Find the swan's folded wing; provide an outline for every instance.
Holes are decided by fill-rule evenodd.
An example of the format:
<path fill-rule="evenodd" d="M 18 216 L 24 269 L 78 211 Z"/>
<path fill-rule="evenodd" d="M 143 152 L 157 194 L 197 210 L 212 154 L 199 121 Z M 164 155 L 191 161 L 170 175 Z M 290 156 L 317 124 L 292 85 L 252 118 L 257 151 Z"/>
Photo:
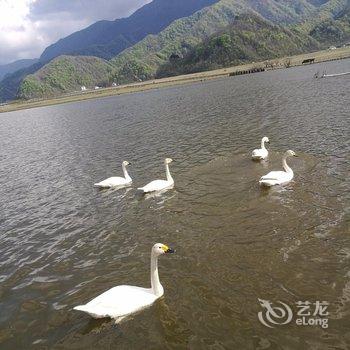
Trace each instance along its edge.
<path fill-rule="evenodd" d="M 253 149 L 252 155 L 253 157 L 257 157 L 261 155 L 261 150 L 259 149 L 255 149 L 254 151 Z"/>
<path fill-rule="evenodd" d="M 168 181 L 164 180 L 154 180 L 145 186 L 141 188 L 138 189 L 141 190 L 145 192 L 149 192 L 158 191 L 166 188 L 171 185 Z"/>
<path fill-rule="evenodd" d="M 136 312 L 152 304 L 157 298 L 151 291 L 150 289 L 141 288 L 132 286 L 126 286 L 122 285 L 113 288 L 100 295 L 85 305 L 79 306 L 74 309 L 86 312 L 94 317 L 106 317 L 108 316 L 114 318 L 131 314 Z"/>
<path fill-rule="evenodd" d="M 110 187 L 123 185 L 127 183 L 126 179 L 121 177 L 112 177 L 95 184 L 96 187 Z"/>
<path fill-rule="evenodd" d="M 262 176 L 260 180 L 276 180 L 280 179 L 280 178 L 285 176 L 285 172 L 281 171 L 272 171 L 267 174 L 263 176 Z"/>

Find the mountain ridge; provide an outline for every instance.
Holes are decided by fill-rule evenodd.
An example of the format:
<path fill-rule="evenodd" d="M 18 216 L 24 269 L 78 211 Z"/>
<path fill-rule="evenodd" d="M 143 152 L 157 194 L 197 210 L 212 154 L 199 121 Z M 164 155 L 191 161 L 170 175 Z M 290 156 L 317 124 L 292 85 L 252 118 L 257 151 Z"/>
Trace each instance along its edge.
<path fill-rule="evenodd" d="M 11 74 L 21 69 L 27 68 L 28 67 L 36 63 L 37 63 L 38 59 L 34 58 L 36 59 L 22 59 L 2 65 L 0 65 L 0 82 L 6 75 Z"/>
<path fill-rule="evenodd" d="M 86 55 L 92 55 L 106 59 L 110 59 L 126 48 L 143 39 L 146 35 L 158 33 L 176 19 L 188 16 L 202 8 L 218 1 L 219 0 L 176 0 L 176 4 L 173 0 L 155 0 L 140 8 L 127 18 L 123 18 L 112 21 L 99 21 L 81 30 L 70 35 L 47 47 L 40 57 L 40 61 L 48 61 L 61 55 L 77 55 L 81 54 Z"/>

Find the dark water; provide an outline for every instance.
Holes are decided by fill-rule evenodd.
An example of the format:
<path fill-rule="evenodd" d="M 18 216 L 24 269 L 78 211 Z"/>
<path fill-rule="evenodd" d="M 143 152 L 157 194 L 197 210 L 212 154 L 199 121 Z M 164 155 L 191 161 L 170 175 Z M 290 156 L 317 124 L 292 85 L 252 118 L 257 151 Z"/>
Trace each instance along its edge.
<path fill-rule="evenodd" d="M 0 115 L 0 349 L 330 349 L 350 349 L 350 247 L 349 228 L 350 76 L 313 80 L 314 72 L 326 68 L 328 73 L 350 71 L 350 60 L 226 79 L 123 96 L 4 114 Z M 71 310 L 73 306 L 86 302 L 105 290 L 118 284 L 149 285 L 149 255 L 154 242 L 166 243 L 178 250 L 176 255 L 161 257 L 160 276 L 166 295 L 150 308 L 117 326 L 110 321 L 96 321 L 83 314 Z M 325 330 L 319 326 L 298 326 L 293 322 L 268 329 L 258 321 L 258 313 L 262 310 L 258 298 L 274 302 L 283 301 L 296 312 L 296 301 L 328 301 L 329 327 Z M 260 190 L 257 180 L 270 170 L 279 170 L 281 155 L 287 148 L 296 151 L 300 157 L 289 162 L 295 173 L 295 181 L 282 188 Z M 159 197 L 140 197 L 134 189 L 152 179 L 165 176 L 162 163 L 165 156 L 177 160 L 171 166 L 176 188 Z M 120 164 L 125 159 L 133 163 L 130 173 L 134 179 L 134 188 L 117 191 L 98 191 L 91 185 L 96 181 L 121 173 Z M 263 164 L 251 162 L 249 155 L 265 134 L 271 140 L 269 161 Z"/>

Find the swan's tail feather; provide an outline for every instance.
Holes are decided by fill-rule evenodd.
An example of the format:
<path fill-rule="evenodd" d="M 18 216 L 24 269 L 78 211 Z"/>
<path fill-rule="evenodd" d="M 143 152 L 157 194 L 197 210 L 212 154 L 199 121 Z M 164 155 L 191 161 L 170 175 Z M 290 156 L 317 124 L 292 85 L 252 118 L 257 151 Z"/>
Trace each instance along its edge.
<path fill-rule="evenodd" d="M 75 307 L 72 309 L 78 311 L 86 312 L 86 306 L 84 305 L 79 305 Z"/>
<path fill-rule="evenodd" d="M 102 189 L 106 188 L 110 188 L 111 186 L 100 183 L 96 183 L 95 185 L 94 183 L 94 187 L 96 187 Z"/>
<path fill-rule="evenodd" d="M 109 317 L 109 315 L 103 310 L 99 310 L 95 308 L 95 310 L 93 310 L 86 305 L 80 305 L 75 307 L 74 306 L 73 310 L 84 312 L 88 314 L 94 318 L 102 318 Z"/>
<path fill-rule="evenodd" d="M 277 185 L 280 183 L 274 179 L 261 179 L 259 182 L 260 185 L 263 185 L 269 187 L 276 185 Z"/>

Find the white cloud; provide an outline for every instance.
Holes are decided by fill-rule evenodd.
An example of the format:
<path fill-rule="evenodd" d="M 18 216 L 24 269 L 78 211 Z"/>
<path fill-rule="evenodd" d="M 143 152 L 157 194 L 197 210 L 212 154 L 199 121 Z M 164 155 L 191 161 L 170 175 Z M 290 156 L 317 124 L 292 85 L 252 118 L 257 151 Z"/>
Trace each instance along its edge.
<path fill-rule="evenodd" d="M 13 57 L 14 59 L 32 57 L 43 44 L 40 37 L 36 35 L 36 25 L 28 19 L 28 17 L 30 10 L 30 5 L 36 1 L 34 0 L 0 0 L 0 45 L 1 49 L 0 54 L 0 63 L 4 63 Z"/>
<path fill-rule="evenodd" d="M 68 35 L 89 25 L 98 20 L 105 19 L 113 19 L 123 17 L 127 15 L 150 0 L 83 0 L 6 0 L 0 0 L 0 64 L 7 63 L 18 59 L 39 57 L 42 52 L 47 46 Z"/>

